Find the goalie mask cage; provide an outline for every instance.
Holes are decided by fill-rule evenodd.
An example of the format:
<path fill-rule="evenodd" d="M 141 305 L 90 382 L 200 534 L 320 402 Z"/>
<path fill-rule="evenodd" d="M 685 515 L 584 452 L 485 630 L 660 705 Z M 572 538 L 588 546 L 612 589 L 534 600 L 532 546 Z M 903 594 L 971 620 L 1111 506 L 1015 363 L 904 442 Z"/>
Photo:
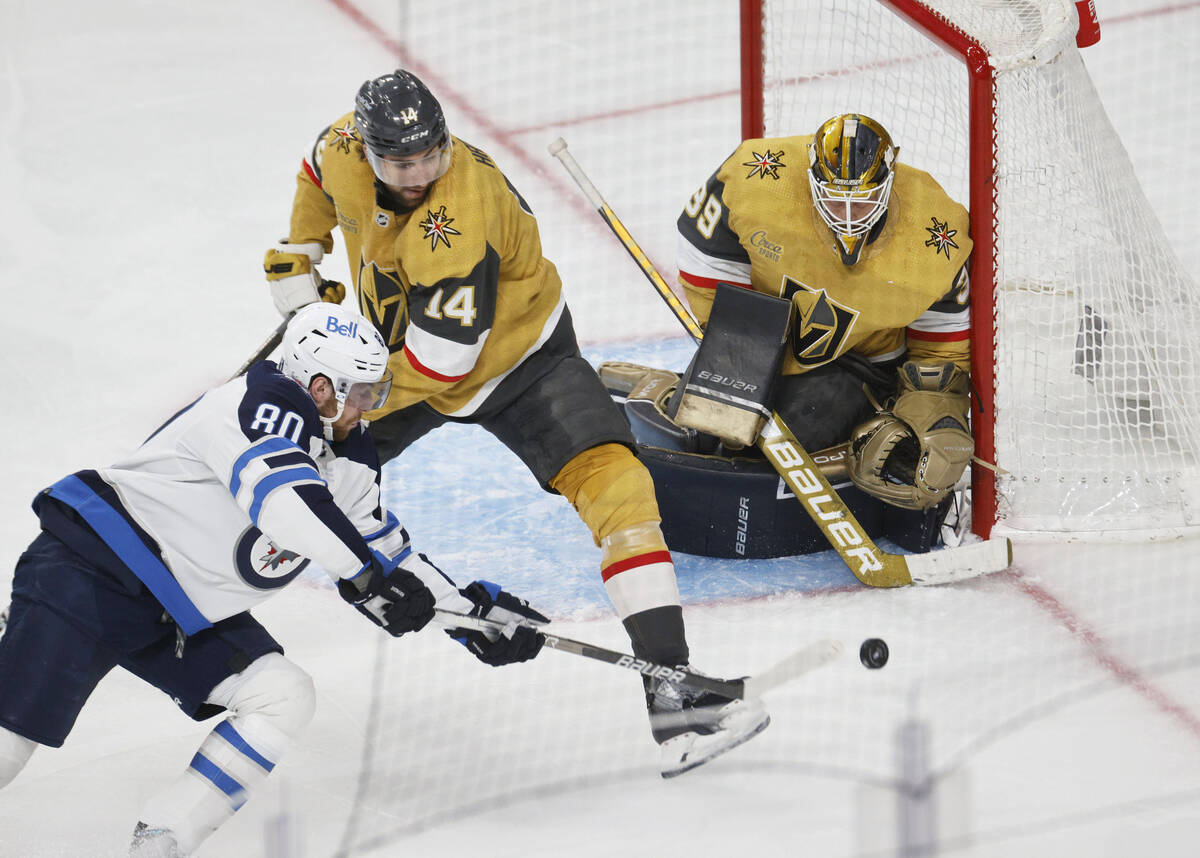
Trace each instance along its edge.
<path fill-rule="evenodd" d="M 986 537 L 994 525 L 1008 531 L 1132 535 L 1134 531 L 1188 532 L 1200 525 L 1197 460 L 1200 456 L 1200 371 L 1196 338 L 1200 325 L 1200 297 L 1147 198 L 1076 47 L 1077 9 L 1070 0 L 840 0 L 836 3 L 789 0 L 742 0 L 743 137 L 811 134 L 828 116 L 857 110 L 882 121 L 899 147 L 901 160 L 932 173 L 952 197 L 969 205 L 975 249 L 971 267 L 976 454 L 1000 469 L 973 466 L 973 529 Z M 1185 145 L 1178 112 L 1159 110 L 1160 147 L 1149 153 L 1165 172 L 1184 166 L 1171 146 Z M 1157 48 L 1142 45 L 1139 66 L 1144 67 Z"/>

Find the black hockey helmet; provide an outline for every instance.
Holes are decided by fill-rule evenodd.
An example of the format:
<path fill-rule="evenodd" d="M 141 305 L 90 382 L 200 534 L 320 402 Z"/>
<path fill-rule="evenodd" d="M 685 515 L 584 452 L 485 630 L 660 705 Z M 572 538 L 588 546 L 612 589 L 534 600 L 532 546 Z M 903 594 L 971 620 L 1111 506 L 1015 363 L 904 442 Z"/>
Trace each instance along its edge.
<path fill-rule="evenodd" d="M 423 82 L 410 72 L 398 69 L 394 72 L 363 83 L 356 95 L 354 117 L 356 126 L 369 150 L 380 156 L 406 157 L 445 143 L 448 139 L 446 122 L 440 104 Z"/>

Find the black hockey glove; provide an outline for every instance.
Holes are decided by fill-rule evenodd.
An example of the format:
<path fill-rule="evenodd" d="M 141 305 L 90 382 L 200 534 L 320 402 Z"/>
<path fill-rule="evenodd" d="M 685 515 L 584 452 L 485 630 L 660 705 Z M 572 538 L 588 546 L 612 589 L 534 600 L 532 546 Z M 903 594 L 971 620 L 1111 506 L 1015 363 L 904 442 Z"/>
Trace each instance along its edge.
<path fill-rule="evenodd" d="M 337 584 L 340 595 L 366 617 L 392 635 L 397 637 L 407 632 L 421 630 L 434 616 L 434 595 L 418 576 L 398 565 L 387 571 L 380 555 L 374 554 L 370 566 L 352 579 L 340 579 Z"/>
<path fill-rule="evenodd" d="M 532 659 L 539 653 L 546 639 L 534 626 L 547 624 L 550 619 L 529 606 L 528 602 L 502 590 L 499 585 L 485 581 L 475 581 L 458 592 L 475 604 L 469 615 L 494 621 L 506 625 L 488 631 L 460 628 L 446 629 L 447 634 L 467 647 L 480 661 L 492 666 L 499 666 Z"/>

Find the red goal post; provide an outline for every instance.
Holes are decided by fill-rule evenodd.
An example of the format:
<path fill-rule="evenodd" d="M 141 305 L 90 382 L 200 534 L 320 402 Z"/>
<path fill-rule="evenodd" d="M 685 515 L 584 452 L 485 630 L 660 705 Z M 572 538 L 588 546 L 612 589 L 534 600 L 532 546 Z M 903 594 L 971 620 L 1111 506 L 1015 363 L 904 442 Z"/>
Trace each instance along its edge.
<path fill-rule="evenodd" d="M 835 4 L 785 0 L 741 0 L 742 137 L 809 135 L 826 116 L 857 109 L 884 121 L 906 161 L 931 173 L 953 197 L 969 204 L 972 227 L 973 384 L 979 395 L 975 426 L 977 456 L 1002 470 L 973 466 L 973 530 L 986 538 L 996 525 L 1027 533 L 1099 532 L 1124 538 L 1137 531 L 1191 532 L 1200 525 L 1197 466 L 1200 455 L 1200 363 L 1191 333 L 1200 328 L 1200 302 L 1195 284 L 1167 241 L 1116 132 L 1108 120 L 1076 44 L 1078 16 L 1073 0 L 840 0 Z"/>

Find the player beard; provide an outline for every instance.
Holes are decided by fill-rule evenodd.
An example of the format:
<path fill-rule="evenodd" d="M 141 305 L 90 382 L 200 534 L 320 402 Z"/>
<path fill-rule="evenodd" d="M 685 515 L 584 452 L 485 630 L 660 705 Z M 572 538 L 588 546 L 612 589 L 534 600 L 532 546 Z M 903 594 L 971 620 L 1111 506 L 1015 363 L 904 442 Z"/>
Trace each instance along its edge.
<path fill-rule="evenodd" d="M 402 213 L 408 213 L 413 211 L 427 198 L 431 184 L 422 186 L 408 187 L 387 186 L 390 194 L 397 205 L 397 210 Z"/>

